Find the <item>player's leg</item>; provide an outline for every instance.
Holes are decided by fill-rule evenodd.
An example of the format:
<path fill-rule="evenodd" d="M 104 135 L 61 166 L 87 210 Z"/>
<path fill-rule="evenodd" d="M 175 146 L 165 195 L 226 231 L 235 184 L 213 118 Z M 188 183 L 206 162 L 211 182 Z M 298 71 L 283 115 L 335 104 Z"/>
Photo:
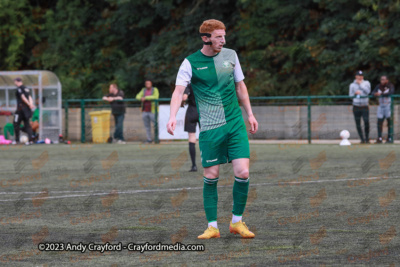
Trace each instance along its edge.
<path fill-rule="evenodd" d="M 234 172 L 235 179 L 233 189 L 233 199 L 232 220 L 229 227 L 231 233 L 240 234 L 244 238 L 252 238 L 256 235 L 250 231 L 246 225 L 242 220 L 242 216 L 244 212 L 246 206 L 249 188 L 249 158 L 233 159 L 232 161 Z"/>
<path fill-rule="evenodd" d="M 189 107 L 188 109 L 190 108 L 190 116 L 187 116 L 184 118 L 188 117 L 188 127 L 187 131 L 189 132 L 189 149 L 191 157 L 192 162 L 192 166 L 191 171 L 197 171 L 197 167 L 195 158 L 196 156 L 196 151 L 195 147 L 196 143 L 196 129 L 197 125 L 199 122 L 199 116 L 196 108 L 194 107 Z M 186 122 L 185 123 L 185 128 L 186 126 Z"/>
<path fill-rule="evenodd" d="M 189 153 L 191 158 L 192 164 L 191 170 L 189 171 L 193 172 L 197 171 L 196 160 L 196 147 L 195 149 L 196 141 L 196 133 L 194 132 L 189 132 Z"/>
<path fill-rule="evenodd" d="M 242 215 L 244 212 L 247 200 L 249 185 L 249 158 L 242 158 L 240 159 L 236 159 L 232 160 L 233 167 L 235 179 L 233 189 L 233 207 L 232 212 L 233 216 L 232 219 L 232 223 L 236 223 L 242 219 Z"/>
<path fill-rule="evenodd" d="M 361 140 L 361 143 L 364 143 L 365 141 L 362 131 L 361 126 L 361 116 L 362 112 L 359 107 L 355 106 L 353 106 L 353 113 L 356 125 L 356 128 L 358 133 Z"/>
<path fill-rule="evenodd" d="M 380 104 L 377 109 L 377 122 L 378 138 L 376 142 L 377 143 L 382 143 L 382 131 L 384 119 L 383 114 L 383 110 Z"/>
<path fill-rule="evenodd" d="M 203 187 L 203 200 L 204 208 L 208 224 L 207 230 L 197 238 L 206 239 L 220 237 L 217 221 L 217 212 L 218 196 L 217 187 L 219 176 L 219 164 L 226 163 L 227 161 L 226 152 L 226 135 L 224 134 L 225 128 L 224 126 L 218 128 L 201 132 L 199 138 L 199 142 L 201 161 L 204 168 Z"/>
<path fill-rule="evenodd" d="M 217 221 L 217 213 L 218 197 L 217 186 L 219 175 L 219 165 L 204 168 L 203 179 L 203 203 L 207 221 L 208 221 L 208 227 L 206 231 L 202 235 L 198 236 L 199 239 L 203 239 L 216 238 L 220 237 Z"/>
<path fill-rule="evenodd" d="M 242 220 L 242 216 L 246 206 L 249 187 L 249 162 L 250 154 L 248 138 L 245 124 L 242 117 L 241 117 L 236 121 L 231 122 L 230 131 L 228 142 L 228 160 L 232 162 L 235 179 L 233 187 L 233 199 L 232 220 L 229 227 L 231 233 L 239 233 L 244 238 L 252 238 L 256 235 L 250 231 L 248 229 L 246 225 Z"/>
<path fill-rule="evenodd" d="M 193 114 L 195 109 L 189 107 L 186 112 L 185 118 L 184 131 L 188 132 L 189 138 L 188 143 L 189 141 L 189 153 L 191 158 L 192 164 L 192 168 L 188 171 L 193 172 L 197 171 L 197 168 L 195 159 L 196 151 L 195 147 L 196 143 L 196 133 L 195 135 L 196 129 L 196 122 L 193 121 Z"/>

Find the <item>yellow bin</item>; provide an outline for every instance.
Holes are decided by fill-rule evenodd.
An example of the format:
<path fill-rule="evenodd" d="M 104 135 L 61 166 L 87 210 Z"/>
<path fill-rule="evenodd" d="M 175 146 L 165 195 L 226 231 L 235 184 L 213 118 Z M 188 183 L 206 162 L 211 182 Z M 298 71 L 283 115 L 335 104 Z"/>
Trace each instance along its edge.
<path fill-rule="evenodd" d="M 91 117 L 92 133 L 92 139 L 93 143 L 106 143 L 108 138 L 110 137 L 110 117 L 111 111 L 109 110 L 104 110 L 100 111 L 88 112 Z"/>

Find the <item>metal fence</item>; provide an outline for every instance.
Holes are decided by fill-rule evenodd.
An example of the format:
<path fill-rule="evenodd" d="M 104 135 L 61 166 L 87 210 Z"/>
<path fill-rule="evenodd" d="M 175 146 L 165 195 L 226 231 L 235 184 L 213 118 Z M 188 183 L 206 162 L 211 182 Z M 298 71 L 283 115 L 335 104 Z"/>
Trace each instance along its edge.
<path fill-rule="evenodd" d="M 310 143 L 317 139 L 339 139 L 339 131 L 345 129 L 350 130 L 352 139 L 358 139 L 352 112 L 352 97 L 343 95 L 339 96 L 286 96 L 264 97 L 250 97 L 254 113 L 259 123 L 259 132 L 248 137 L 252 139 L 301 139 L 306 140 Z M 110 109 L 110 104 L 100 99 L 70 99 L 63 101 L 65 130 L 64 135 L 68 138 L 77 139 L 84 143 L 91 140 L 91 126 L 89 112 L 102 109 Z M 144 134 L 138 130 L 143 128 L 140 113 L 140 101 L 135 99 L 124 99 L 128 110 L 125 117 L 127 121 L 124 126 L 124 135 L 128 135 L 128 141 L 140 140 Z M 400 109 L 400 95 L 391 95 L 391 131 L 387 134 L 396 139 L 400 139 L 395 134 L 400 132 L 398 120 Z M 377 98 L 372 96 L 362 97 L 363 98 L 370 98 L 370 116 L 371 138 L 376 138 L 376 109 L 378 105 Z M 154 137 L 155 143 L 159 143 L 158 132 L 158 112 L 156 108 L 155 117 Z M 162 104 L 169 104 L 171 98 L 161 98 L 153 101 L 158 105 Z M 246 112 L 242 114 L 246 119 Z M 71 138 L 73 131 L 75 138 Z"/>

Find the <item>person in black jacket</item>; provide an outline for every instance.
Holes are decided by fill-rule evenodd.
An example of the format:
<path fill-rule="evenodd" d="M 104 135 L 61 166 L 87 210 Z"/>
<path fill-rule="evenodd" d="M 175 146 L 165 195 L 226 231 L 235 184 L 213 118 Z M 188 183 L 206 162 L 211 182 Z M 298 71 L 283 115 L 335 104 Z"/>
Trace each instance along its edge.
<path fill-rule="evenodd" d="M 373 96 L 379 97 L 379 105 L 377 111 L 377 116 L 378 120 L 377 124 L 378 130 L 378 138 L 376 143 L 382 143 L 382 133 L 383 123 L 385 119 L 387 120 L 388 130 L 388 137 L 386 143 L 392 143 L 393 141 L 391 134 L 391 99 L 390 95 L 394 94 L 395 89 L 393 84 L 391 83 L 386 75 L 382 75 L 380 80 L 380 84 L 376 86 L 372 93 Z"/>
<path fill-rule="evenodd" d="M 114 140 L 119 144 L 124 144 L 126 143 L 123 136 L 123 124 L 125 112 L 126 111 L 125 107 L 125 103 L 122 101 L 124 97 L 124 92 L 118 88 L 117 84 L 111 84 L 109 88 L 109 94 L 103 97 L 103 100 L 107 101 L 110 103 L 112 111 L 115 121 L 115 125 Z"/>
<path fill-rule="evenodd" d="M 26 88 L 23 84 L 23 80 L 19 77 L 14 79 L 14 83 L 17 87 L 16 93 L 17 107 L 16 111 L 14 115 L 13 123 L 15 135 L 15 140 L 12 144 L 18 144 L 20 141 L 20 125 L 22 121 L 24 124 L 24 129 L 28 135 L 29 140 L 25 145 L 29 145 L 33 143 L 33 135 L 31 126 L 29 120 L 32 115 L 32 111 L 35 107 L 33 104 L 32 98 L 30 94 L 30 89 Z"/>

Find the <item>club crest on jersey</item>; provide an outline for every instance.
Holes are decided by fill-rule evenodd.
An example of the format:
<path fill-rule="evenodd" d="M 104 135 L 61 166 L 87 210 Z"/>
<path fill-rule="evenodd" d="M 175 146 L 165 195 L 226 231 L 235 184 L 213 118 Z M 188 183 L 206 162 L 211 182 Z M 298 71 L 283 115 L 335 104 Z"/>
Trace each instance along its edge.
<path fill-rule="evenodd" d="M 229 68 L 231 64 L 229 61 L 225 61 L 222 63 L 222 67 L 225 68 Z"/>

